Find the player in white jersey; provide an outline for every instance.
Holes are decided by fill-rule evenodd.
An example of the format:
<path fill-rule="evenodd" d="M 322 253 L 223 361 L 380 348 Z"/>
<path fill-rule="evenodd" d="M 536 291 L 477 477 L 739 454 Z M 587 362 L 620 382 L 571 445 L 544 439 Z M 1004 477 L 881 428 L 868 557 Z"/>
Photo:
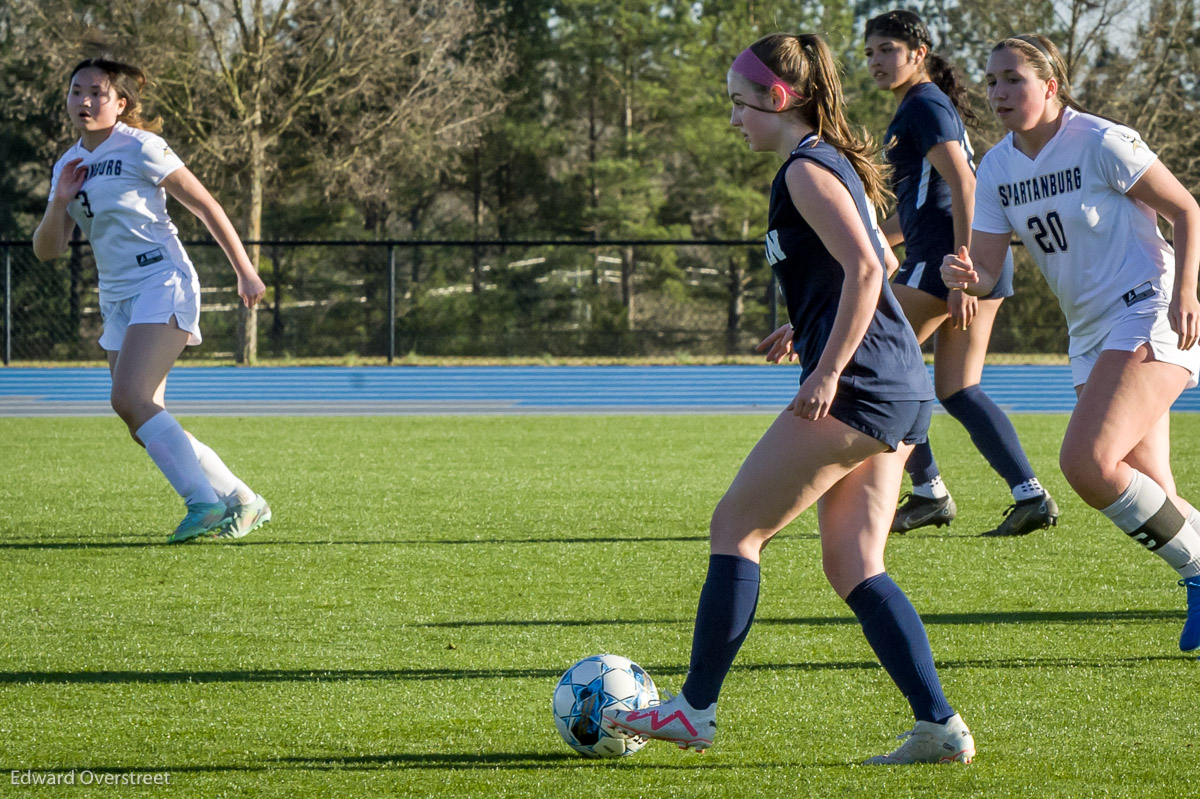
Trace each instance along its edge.
<path fill-rule="evenodd" d="M 1169 409 L 1182 390 L 1196 385 L 1200 364 L 1200 302 L 1197 298 L 1197 276 L 1200 269 L 1200 205 L 1130 128 L 1086 113 L 1070 96 L 1062 58 L 1048 38 L 1026 34 L 999 42 L 989 58 L 986 75 L 989 102 L 1010 134 L 984 157 L 979 168 L 971 246 L 945 259 L 941 273 L 948 287 L 985 294 L 999 272 L 1012 232 L 1020 236 L 1058 298 L 1069 326 L 1071 368 L 1079 399 L 1062 443 L 1060 461 L 1065 477 L 1080 497 L 1176 569 L 1187 592 L 1188 614 L 1179 642 L 1182 651 L 1200 650 L 1200 513 L 1177 494 L 1169 458 Z M 1158 233 L 1158 215 L 1174 226 L 1174 248 Z"/>
<path fill-rule="evenodd" d="M 41 261 L 56 258 L 65 251 L 77 223 L 92 244 L 98 271 L 103 329 L 99 344 L 106 350 L 112 376 L 111 405 L 187 505 L 187 514 L 167 540 L 174 544 L 202 536 L 240 537 L 271 519 L 271 510 L 265 501 L 236 477 L 212 450 L 185 431 L 164 406 L 166 377 L 185 346 L 200 344 L 198 279 L 166 210 L 168 193 L 200 218 L 226 254 L 237 274 L 239 296 L 251 308 L 266 292 L 224 210 L 155 131 L 162 124 L 144 119 L 139 95 L 146 79 L 138 68 L 106 59 L 89 59 L 71 72 L 66 109 L 81 139 L 54 165 L 48 208 L 34 235 L 34 252 Z"/>

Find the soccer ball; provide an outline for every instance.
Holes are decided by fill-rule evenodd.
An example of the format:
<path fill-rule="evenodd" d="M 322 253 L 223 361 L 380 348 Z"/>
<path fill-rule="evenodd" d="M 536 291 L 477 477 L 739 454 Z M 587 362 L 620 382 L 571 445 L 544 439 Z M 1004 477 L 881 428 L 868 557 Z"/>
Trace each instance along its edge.
<path fill-rule="evenodd" d="M 616 758 L 632 754 L 647 744 L 647 739 L 640 737 L 621 737 L 608 734 L 601 727 L 601 710 L 611 707 L 624 710 L 644 709 L 658 702 L 658 693 L 653 681 L 647 672 L 627 658 L 618 655 L 602 654 L 582 659 L 566 670 L 555 689 L 553 696 L 553 709 L 556 728 L 568 745 L 586 757 Z"/>

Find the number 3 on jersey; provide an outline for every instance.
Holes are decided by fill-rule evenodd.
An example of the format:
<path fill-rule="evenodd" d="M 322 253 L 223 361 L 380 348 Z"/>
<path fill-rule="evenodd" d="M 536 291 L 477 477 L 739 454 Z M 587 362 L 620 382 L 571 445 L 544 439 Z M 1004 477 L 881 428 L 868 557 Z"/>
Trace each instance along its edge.
<path fill-rule="evenodd" d="M 95 217 L 93 212 L 92 212 L 86 192 L 81 191 L 74 195 L 78 198 L 81 198 L 81 202 L 86 217 L 91 218 Z"/>
<path fill-rule="evenodd" d="M 1050 211 L 1045 217 L 1044 223 L 1041 217 L 1036 216 L 1028 217 L 1027 226 L 1029 230 L 1034 231 L 1034 239 L 1045 253 L 1066 252 L 1068 248 L 1068 244 L 1060 217 L 1056 211 Z"/>

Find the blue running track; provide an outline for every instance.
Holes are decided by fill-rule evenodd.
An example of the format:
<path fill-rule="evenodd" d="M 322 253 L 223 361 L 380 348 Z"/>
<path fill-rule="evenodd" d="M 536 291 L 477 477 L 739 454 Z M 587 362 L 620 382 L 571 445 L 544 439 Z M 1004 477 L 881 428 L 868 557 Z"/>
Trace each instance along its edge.
<path fill-rule="evenodd" d="M 775 413 L 787 403 L 796 390 L 799 369 L 793 366 L 738 366 L 382 367 L 176 368 L 168 380 L 167 401 L 174 412 L 187 415 L 344 415 L 546 413 Z M 109 401 L 110 377 L 104 368 L 0 368 L 0 416 L 110 415 Z M 983 386 L 1006 411 L 1018 413 L 1066 413 L 1076 403 L 1067 366 L 989 366 L 984 370 Z M 1200 412 L 1200 391 L 1186 391 L 1173 408 L 1179 412 Z"/>

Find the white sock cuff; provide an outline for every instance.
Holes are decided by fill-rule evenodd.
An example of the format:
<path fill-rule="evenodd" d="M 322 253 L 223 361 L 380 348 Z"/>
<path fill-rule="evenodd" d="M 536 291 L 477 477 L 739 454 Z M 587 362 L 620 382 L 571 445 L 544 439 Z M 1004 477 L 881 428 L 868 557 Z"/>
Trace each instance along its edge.
<path fill-rule="evenodd" d="M 1044 496 L 1046 492 L 1036 477 L 1035 477 L 1016 485 L 1012 487 L 1011 492 L 1014 500 L 1018 502 Z"/>
<path fill-rule="evenodd" d="M 1190 510 L 1186 518 L 1189 525 L 1200 535 L 1200 510 L 1198 510 L 1194 507 L 1189 506 Z"/>
<path fill-rule="evenodd" d="M 930 481 L 913 486 L 913 494 L 917 496 L 933 499 L 940 499 L 948 496 L 948 491 L 945 487 L 944 482 L 940 474 L 933 477 Z"/>
<path fill-rule="evenodd" d="M 1129 485 L 1115 502 L 1101 511 L 1107 517 L 1121 530 L 1128 533 L 1137 530 L 1159 510 L 1167 499 L 1164 489 L 1151 479 L 1134 468 L 1133 477 Z"/>
<path fill-rule="evenodd" d="M 144 443 L 161 435 L 165 432 L 175 428 L 182 429 L 178 422 L 168 411 L 164 409 L 142 424 L 135 432 L 138 439 Z"/>

